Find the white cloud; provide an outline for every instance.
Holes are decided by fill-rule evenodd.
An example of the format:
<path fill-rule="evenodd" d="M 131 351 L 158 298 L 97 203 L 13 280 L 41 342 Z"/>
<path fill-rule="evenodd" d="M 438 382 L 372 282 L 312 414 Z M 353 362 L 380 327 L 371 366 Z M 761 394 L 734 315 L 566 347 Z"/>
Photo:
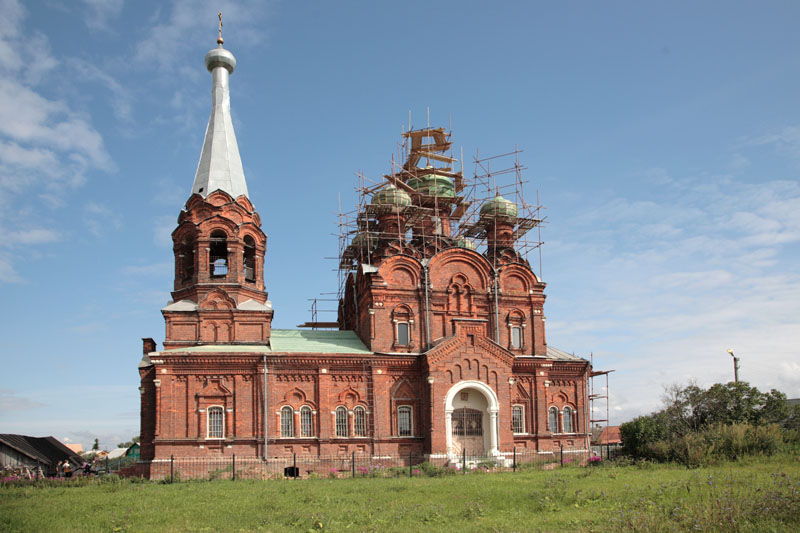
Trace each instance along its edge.
<path fill-rule="evenodd" d="M 109 30 L 108 24 L 110 20 L 119 17 L 125 0 L 82 0 L 87 9 L 87 15 L 84 19 L 87 26 L 92 29 Z"/>
<path fill-rule="evenodd" d="M 661 173 L 661 187 L 653 190 L 652 199 L 610 198 L 577 216 L 557 222 L 558 238 L 546 249 L 556 264 L 571 265 L 550 282 L 548 339 L 553 345 L 583 353 L 594 351 L 599 369 L 616 368 L 611 378 L 611 390 L 625 391 L 612 399 L 618 422 L 659 407 L 659 399 L 651 392 L 662 385 L 696 378 L 702 386 L 732 379 L 731 361 L 725 350 L 732 346 L 742 358 L 741 377 L 765 391 L 774 387 L 800 397 L 800 372 L 792 373 L 800 356 L 800 313 L 800 272 L 792 266 L 798 262 L 796 243 L 800 242 L 800 183 L 775 180 L 752 184 L 726 176 L 711 175 L 679 180 Z M 557 291 L 570 293 L 567 299 Z M 571 243 L 560 249 L 560 242 Z"/>
<path fill-rule="evenodd" d="M 0 255 L 0 282 L 11 283 L 21 283 L 23 280 L 21 276 L 16 272 L 9 258 Z"/>
<path fill-rule="evenodd" d="M 755 145 L 769 145 L 774 147 L 778 152 L 795 159 L 800 159 L 800 127 L 796 126 L 785 126 L 781 130 L 764 135 L 746 140 L 744 144 Z"/>
<path fill-rule="evenodd" d="M 264 20 L 269 12 L 270 2 L 266 0 L 248 0 L 237 2 L 226 0 L 176 0 L 168 14 L 158 12 L 153 17 L 154 25 L 144 40 L 137 45 L 135 59 L 141 63 L 154 64 L 165 70 L 171 70 L 177 67 L 177 63 L 197 43 L 207 42 L 209 49 L 215 46 L 217 23 L 216 18 L 208 15 L 221 9 L 223 13 L 223 36 L 227 43 L 236 43 L 236 46 L 250 46 L 262 41 L 265 35 Z"/>
<path fill-rule="evenodd" d="M 121 226 L 121 217 L 118 212 L 106 206 L 93 202 L 89 202 L 85 204 L 83 211 L 83 220 L 88 229 L 94 236 L 99 237 L 103 235 L 108 229 L 119 229 Z"/>
<path fill-rule="evenodd" d="M 172 232 L 175 228 L 176 224 L 175 215 L 164 215 L 155 218 L 153 232 L 154 230 L 154 243 L 159 246 L 166 247 L 171 247 L 173 243 L 172 240 Z"/>
<path fill-rule="evenodd" d="M 92 81 L 96 80 L 102 83 L 112 94 L 111 104 L 114 114 L 119 120 L 128 121 L 132 120 L 133 102 L 133 97 L 129 89 L 122 84 L 113 76 L 100 68 L 95 64 L 83 61 L 77 61 L 74 63 L 77 70 L 83 75 L 85 80 Z"/>
<path fill-rule="evenodd" d="M 13 0 L 0 0 L 0 83 L 0 226 L 6 237 L 3 243 L 5 247 L 35 246 L 53 242 L 61 238 L 60 231 L 46 227 L 41 214 L 65 204 L 69 191 L 84 184 L 92 171 L 114 172 L 114 162 L 106 150 L 103 137 L 93 125 L 90 117 L 78 111 L 74 105 L 44 92 L 38 86 L 62 65 L 54 55 L 46 36 L 26 26 L 26 13 L 20 2 Z M 0 282 L 23 282 L 14 264 L 20 254 L 7 255 L 0 258 Z M 114 85 L 113 80 L 98 73 L 94 76 L 119 95 L 124 95 L 124 90 Z M 31 223 L 31 216 L 22 210 L 30 208 L 31 200 L 37 201 L 38 218 Z M 102 2 L 93 2 L 98 9 L 105 9 Z M 19 197 L 28 200 L 24 205 L 18 202 Z M 125 114 L 124 105 L 119 112 Z"/>
<path fill-rule="evenodd" d="M 55 242 L 61 239 L 59 233 L 53 230 L 45 228 L 28 228 L 28 229 L 9 231 L 5 231 L 4 239 L 2 243 L 4 246 L 27 245 L 42 244 Z"/>
<path fill-rule="evenodd" d="M 173 274 L 174 267 L 172 262 L 162 262 L 160 263 L 156 263 L 144 265 L 130 265 L 122 269 L 123 276 L 144 277 L 165 275 L 169 276 Z"/>
<path fill-rule="evenodd" d="M 0 413 L 7 412 L 13 412 L 26 411 L 46 406 L 46 404 L 17 395 L 14 391 L 6 389 L 0 389 Z"/>

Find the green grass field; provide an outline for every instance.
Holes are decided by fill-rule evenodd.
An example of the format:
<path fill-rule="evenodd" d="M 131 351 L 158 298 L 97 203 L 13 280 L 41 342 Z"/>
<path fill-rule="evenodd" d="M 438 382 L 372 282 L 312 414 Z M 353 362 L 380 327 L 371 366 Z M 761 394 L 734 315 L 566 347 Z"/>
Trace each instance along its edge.
<path fill-rule="evenodd" d="M 482 473 L 436 477 L 368 479 L 181 482 L 172 485 L 111 479 L 98 482 L 50 487 L 10 486 L 0 487 L 0 531 L 471 531 L 754 531 L 800 531 L 800 457 L 781 455 L 692 470 L 670 465 L 567 467 L 556 470 L 490 474 Z"/>

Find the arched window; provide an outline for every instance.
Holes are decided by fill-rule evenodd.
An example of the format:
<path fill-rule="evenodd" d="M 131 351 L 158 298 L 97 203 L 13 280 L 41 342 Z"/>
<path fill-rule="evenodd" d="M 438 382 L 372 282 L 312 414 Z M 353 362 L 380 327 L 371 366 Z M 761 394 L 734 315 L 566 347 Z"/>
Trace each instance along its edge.
<path fill-rule="evenodd" d="M 294 413 L 292 407 L 286 406 L 281 409 L 281 437 L 294 437 Z"/>
<path fill-rule="evenodd" d="M 407 346 L 409 343 L 409 324 L 406 322 L 398 322 L 397 325 L 397 344 L 401 346 Z"/>
<path fill-rule="evenodd" d="M 411 336 L 412 332 L 411 325 L 414 321 L 412 312 L 406 305 L 400 305 L 392 311 L 392 320 L 394 324 L 395 334 L 394 342 L 395 346 L 401 346 L 405 347 L 410 346 L 412 341 Z"/>
<path fill-rule="evenodd" d="M 307 406 L 303 406 L 300 411 L 301 432 L 301 436 L 306 437 L 313 437 L 314 433 L 312 413 L 312 409 Z"/>
<path fill-rule="evenodd" d="M 348 437 L 348 417 L 347 408 L 341 406 L 336 409 L 335 414 L 335 429 L 337 437 Z"/>
<path fill-rule="evenodd" d="M 255 281 L 256 278 L 255 273 L 255 260 L 256 256 L 255 241 L 250 235 L 244 236 L 244 256 L 243 261 L 244 275 L 245 281 Z"/>
<path fill-rule="evenodd" d="M 208 408 L 207 413 L 207 438 L 212 439 L 220 439 L 224 438 L 224 411 L 222 407 L 218 406 L 213 406 Z"/>
<path fill-rule="evenodd" d="M 366 412 L 364 408 L 360 406 L 354 407 L 354 436 L 367 436 Z"/>
<path fill-rule="evenodd" d="M 223 230 L 214 230 L 211 234 L 210 250 L 209 255 L 210 275 L 213 277 L 223 277 L 227 275 L 228 271 L 228 259 L 227 236 Z"/>
<path fill-rule="evenodd" d="M 573 410 L 569 406 L 565 406 L 563 412 L 563 433 L 574 433 L 573 422 Z"/>
<path fill-rule="evenodd" d="M 558 433 L 558 411 L 557 407 L 553 406 L 549 408 L 549 415 L 548 419 L 549 427 L 551 433 Z"/>
<path fill-rule="evenodd" d="M 511 349 L 522 349 L 522 328 L 519 326 L 511 326 Z"/>
<path fill-rule="evenodd" d="M 413 423 L 412 408 L 409 406 L 399 406 L 397 410 L 398 424 L 398 436 L 413 436 Z"/>
<path fill-rule="evenodd" d="M 507 323 L 509 334 L 509 348 L 513 350 L 521 350 L 525 348 L 525 338 L 524 334 L 525 326 L 525 316 L 518 310 L 512 310 L 507 317 Z"/>
<path fill-rule="evenodd" d="M 524 416 L 524 409 L 522 405 L 516 405 L 512 407 L 512 429 L 513 433 L 525 433 Z"/>

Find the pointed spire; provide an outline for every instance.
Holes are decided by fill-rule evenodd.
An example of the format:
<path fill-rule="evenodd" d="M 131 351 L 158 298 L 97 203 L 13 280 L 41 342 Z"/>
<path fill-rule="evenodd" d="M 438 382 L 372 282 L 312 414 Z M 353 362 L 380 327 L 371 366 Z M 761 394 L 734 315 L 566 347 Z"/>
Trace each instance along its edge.
<path fill-rule="evenodd" d="M 201 194 L 204 198 L 216 190 L 225 191 L 234 198 L 248 194 L 243 168 L 230 113 L 229 77 L 236 67 L 236 60 L 232 53 L 223 48 L 222 29 L 222 13 L 219 12 L 219 28 L 218 47 L 208 52 L 205 57 L 205 65 L 212 75 L 212 108 L 192 190 L 192 193 Z"/>

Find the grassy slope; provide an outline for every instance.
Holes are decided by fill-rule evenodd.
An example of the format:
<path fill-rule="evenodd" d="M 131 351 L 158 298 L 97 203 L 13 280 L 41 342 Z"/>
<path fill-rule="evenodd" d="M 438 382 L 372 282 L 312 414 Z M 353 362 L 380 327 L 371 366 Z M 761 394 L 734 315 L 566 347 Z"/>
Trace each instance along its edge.
<path fill-rule="evenodd" d="M 47 531 L 165 531 L 310 530 L 433 531 L 437 530 L 488 531 L 623 530 L 668 531 L 689 529 L 696 524 L 704 529 L 740 531 L 792 531 L 800 521 L 800 463 L 797 457 L 782 456 L 695 470 L 675 466 L 570 468 L 560 470 L 423 478 L 274 481 L 239 481 L 187 482 L 170 485 L 124 482 L 53 488 L 13 487 L 0 488 L 0 530 Z"/>

